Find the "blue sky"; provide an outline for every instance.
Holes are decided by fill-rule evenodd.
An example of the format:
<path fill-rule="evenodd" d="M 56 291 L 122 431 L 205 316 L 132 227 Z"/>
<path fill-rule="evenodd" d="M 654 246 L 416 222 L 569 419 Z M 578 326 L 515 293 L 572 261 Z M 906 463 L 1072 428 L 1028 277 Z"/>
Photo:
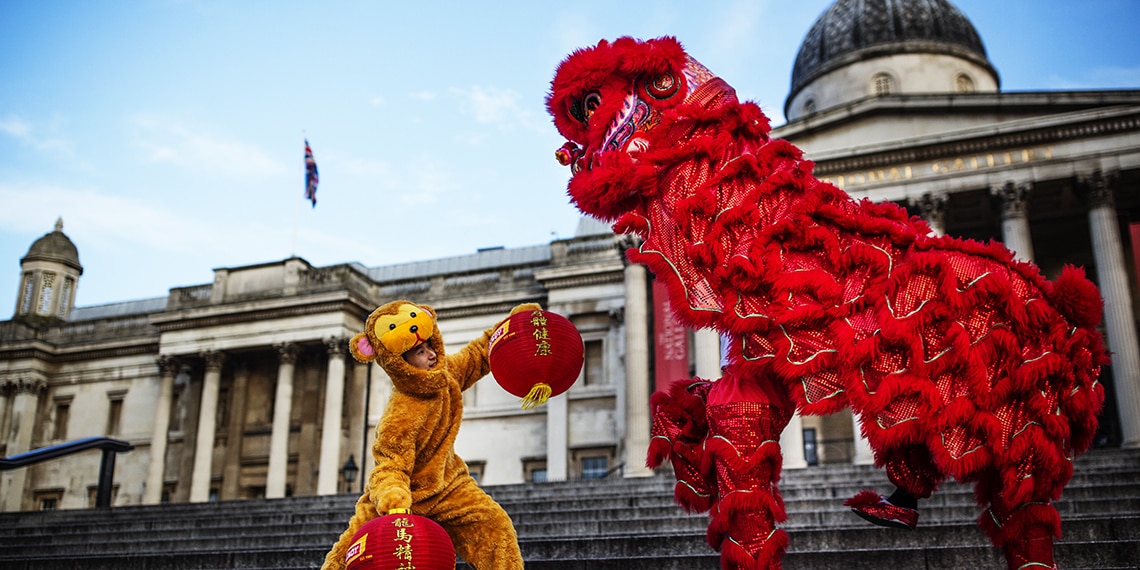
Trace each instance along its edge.
<path fill-rule="evenodd" d="M 0 0 L 0 268 L 0 320 L 13 313 L 20 260 L 34 240 L 50 231 L 59 216 L 85 267 L 76 296 L 80 306 L 164 296 L 170 287 L 211 283 L 214 269 L 280 260 L 295 254 L 318 266 L 354 261 L 373 266 L 473 253 L 480 247 L 536 245 L 573 234 L 579 215 L 565 197 L 567 170 L 556 163 L 552 152 L 563 143 L 542 108 L 555 66 L 573 49 L 620 36 L 677 36 L 693 56 L 733 85 L 740 96 L 757 102 L 779 126 L 795 54 L 807 30 L 831 0 L 498 2 L 335 2 L 174 0 Z M 1007 91 L 1140 87 L 1140 0 L 956 0 L 956 4 L 976 26 Z M 303 138 L 309 138 L 322 176 L 315 209 L 303 202 Z"/>

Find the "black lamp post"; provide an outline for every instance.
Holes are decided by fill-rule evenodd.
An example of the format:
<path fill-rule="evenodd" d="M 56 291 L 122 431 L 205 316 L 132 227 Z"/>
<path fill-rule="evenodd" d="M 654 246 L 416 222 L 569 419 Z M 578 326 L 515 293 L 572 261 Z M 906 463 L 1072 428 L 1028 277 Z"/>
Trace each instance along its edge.
<path fill-rule="evenodd" d="M 342 474 L 346 484 L 346 493 L 351 493 L 352 489 L 352 484 L 356 479 L 359 472 L 359 469 L 354 460 L 354 456 L 350 454 L 350 457 L 342 467 Z"/>

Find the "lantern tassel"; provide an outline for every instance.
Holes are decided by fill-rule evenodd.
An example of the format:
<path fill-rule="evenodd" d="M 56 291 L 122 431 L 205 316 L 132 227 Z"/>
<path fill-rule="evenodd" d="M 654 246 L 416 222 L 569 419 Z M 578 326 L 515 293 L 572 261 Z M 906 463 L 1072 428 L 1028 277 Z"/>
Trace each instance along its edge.
<path fill-rule="evenodd" d="M 531 409 L 543 404 L 549 399 L 552 393 L 552 387 L 545 383 L 536 383 L 529 392 L 526 397 L 521 400 L 521 409 Z"/>

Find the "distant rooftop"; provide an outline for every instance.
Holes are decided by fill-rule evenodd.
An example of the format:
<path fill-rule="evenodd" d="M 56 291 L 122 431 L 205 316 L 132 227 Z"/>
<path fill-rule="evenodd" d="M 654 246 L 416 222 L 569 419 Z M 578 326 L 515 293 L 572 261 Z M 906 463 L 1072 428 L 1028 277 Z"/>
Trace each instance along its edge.
<path fill-rule="evenodd" d="M 168 296 L 154 298 L 82 307 L 76 307 L 71 310 L 69 321 L 90 320 L 113 317 L 160 312 L 166 309 Z"/>

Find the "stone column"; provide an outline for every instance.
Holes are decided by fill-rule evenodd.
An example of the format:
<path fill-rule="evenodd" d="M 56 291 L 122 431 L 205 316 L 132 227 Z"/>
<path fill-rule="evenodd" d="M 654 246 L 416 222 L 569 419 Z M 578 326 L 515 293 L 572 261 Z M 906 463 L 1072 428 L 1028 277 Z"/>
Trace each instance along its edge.
<path fill-rule="evenodd" d="M 1003 241 L 1007 248 L 1013 252 L 1018 260 L 1030 262 L 1034 260 L 1034 254 L 1027 213 L 1027 207 L 1029 195 L 1032 189 L 1032 183 L 1019 183 L 1007 182 L 1005 185 L 991 187 L 991 194 L 1000 198 L 1002 211 L 1002 231 Z"/>
<path fill-rule="evenodd" d="M 935 236 L 941 236 L 945 235 L 945 214 L 948 195 L 944 193 L 932 193 L 928 192 L 917 198 L 912 197 L 908 200 L 910 205 L 919 210 L 921 216 L 928 224 L 932 230 L 931 234 Z"/>
<path fill-rule="evenodd" d="M 860 426 L 859 416 L 852 411 L 852 419 L 854 446 L 853 464 L 858 465 L 868 465 L 874 463 L 874 457 L 873 452 L 868 440 L 863 435 Z"/>
<path fill-rule="evenodd" d="M 802 418 L 797 410 L 780 436 L 780 444 L 784 469 L 793 469 L 806 468 L 808 465 L 805 457 L 804 448 Z"/>
<path fill-rule="evenodd" d="M 212 459 L 216 428 L 216 416 L 221 372 L 224 362 L 224 353 L 216 351 L 208 351 L 201 354 L 206 362 L 206 368 L 200 403 L 195 452 L 191 481 L 189 502 L 208 502 L 212 473 Z"/>
<path fill-rule="evenodd" d="M 293 390 L 294 368 L 298 350 L 296 345 L 291 343 L 282 343 L 274 346 L 279 351 L 280 358 L 275 398 L 266 485 L 266 498 L 281 498 L 285 496 L 288 471 L 288 448 Z"/>
<path fill-rule="evenodd" d="M 171 356 L 164 355 L 157 358 L 159 370 L 159 388 L 155 405 L 150 446 L 150 454 L 142 504 L 160 504 L 164 481 L 165 463 L 175 374 L 179 368 L 179 362 Z"/>
<path fill-rule="evenodd" d="M 568 433 L 569 429 L 568 412 L 568 396 L 549 399 L 546 404 L 547 439 L 546 462 L 548 481 L 565 481 L 568 477 Z"/>
<path fill-rule="evenodd" d="M 328 357 L 325 402 L 323 416 L 317 490 L 318 495 L 336 494 L 339 490 L 341 438 L 342 434 L 342 412 L 344 399 L 345 377 L 345 355 L 348 344 L 348 338 L 337 337 L 327 339 Z"/>
<path fill-rule="evenodd" d="M 1140 357 L 1130 289 L 1113 195 L 1114 176 L 1107 176 L 1098 171 L 1080 180 L 1088 200 L 1088 217 L 1099 286 L 1104 300 L 1104 324 L 1107 335 L 1107 347 L 1112 353 L 1112 373 L 1122 434 L 1122 448 L 1140 448 Z"/>
<path fill-rule="evenodd" d="M 7 456 L 23 453 L 30 450 L 40 396 L 47 391 L 47 380 L 37 376 L 21 376 L 9 384 L 14 392 L 13 404 L 9 424 L 9 431 L 6 438 L 8 445 Z M 27 473 L 27 467 L 0 472 L 0 501 L 4 512 L 20 511 L 23 506 Z"/>
<path fill-rule="evenodd" d="M 721 358 L 720 335 L 715 329 L 697 329 L 694 333 L 695 375 L 706 380 L 715 380 L 721 376 Z"/>
<path fill-rule="evenodd" d="M 651 476 L 654 472 L 645 466 L 650 437 L 649 396 L 649 373 L 648 364 L 649 354 L 647 276 L 646 269 L 641 265 L 629 263 L 624 269 L 625 297 L 624 324 L 626 333 L 625 369 L 626 373 L 626 400 L 625 404 L 626 420 L 625 462 L 624 473 L 625 477 L 638 477 Z"/>

